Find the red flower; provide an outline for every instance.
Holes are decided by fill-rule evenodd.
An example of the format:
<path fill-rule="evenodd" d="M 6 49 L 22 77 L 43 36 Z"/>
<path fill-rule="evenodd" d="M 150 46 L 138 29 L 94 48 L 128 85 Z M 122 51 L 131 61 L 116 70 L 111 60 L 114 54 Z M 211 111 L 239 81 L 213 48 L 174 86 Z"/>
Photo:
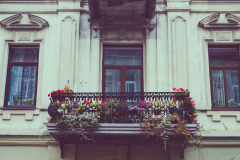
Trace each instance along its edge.
<path fill-rule="evenodd" d="M 79 102 L 77 99 L 76 102 Z"/>
<path fill-rule="evenodd" d="M 89 102 L 92 103 L 92 100 Z"/>
<path fill-rule="evenodd" d="M 176 102 L 176 98 L 174 96 L 173 98 L 173 102 Z"/>
<path fill-rule="evenodd" d="M 48 94 L 48 98 L 50 95 L 51 94 Z"/>
<path fill-rule="evenodd" d="M 85 105 L 85 102 L 83 102 L 82 105 Z"/>
<path fill-rule="evenodd" d="M 86 103 L 89 104 L 89 102 Z"/>
<path fill-rule="evenodd" d="M 87 99 L 86 102 L 89 102 Z"/>
<path fill-rule="evenodd" d="M 98 100 L 100 98 L 95 98 Z"/>
<path fill-rule="evenodd" d="M 57 91 L 52 91 L 52 93 L 57 93 Z"/>
<path fill-rule="evenodd" d="M 99 106 L 102 106 L 102 104 L 99 104 Z"/>
<path fill-rule="evenodd" d="M 73 109 L 72 112 L 73 113 L 74 113 Z"/>
<path fill-rule="evenodd" d="M 173 90 L 174 92 L 176 89 L 176 87 L 174 87 Z"/>

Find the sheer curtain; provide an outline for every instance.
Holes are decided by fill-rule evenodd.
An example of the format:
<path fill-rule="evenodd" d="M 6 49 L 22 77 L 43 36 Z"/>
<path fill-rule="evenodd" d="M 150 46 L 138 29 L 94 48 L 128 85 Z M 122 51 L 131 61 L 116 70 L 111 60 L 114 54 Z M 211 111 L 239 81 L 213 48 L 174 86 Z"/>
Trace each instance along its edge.
<path fill-rule="evenodd" d="M 213 97 L 213 107 L 225 107 L 225 96 L 224 83 L 223 70 L 212 70 L 212 81 Z"/>

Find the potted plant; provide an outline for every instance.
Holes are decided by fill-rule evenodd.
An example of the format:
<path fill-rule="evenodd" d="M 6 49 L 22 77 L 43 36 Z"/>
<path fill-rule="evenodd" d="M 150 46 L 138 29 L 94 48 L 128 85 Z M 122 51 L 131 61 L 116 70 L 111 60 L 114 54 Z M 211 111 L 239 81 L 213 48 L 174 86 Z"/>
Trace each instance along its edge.
<path fill-rule="evenodd" d="M 16 92 L 16 94 L 12 94 L 14 105 L 18 105 L 19 102 L 21 98 L 21 93 L 20 92 Z"/>

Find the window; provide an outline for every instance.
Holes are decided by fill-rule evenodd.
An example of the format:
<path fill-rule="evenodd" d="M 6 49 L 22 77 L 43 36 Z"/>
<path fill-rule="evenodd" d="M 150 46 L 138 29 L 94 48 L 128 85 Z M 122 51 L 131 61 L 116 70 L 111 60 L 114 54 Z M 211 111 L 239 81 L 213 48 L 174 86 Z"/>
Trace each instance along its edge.
<path fill-rule="evenodd" d="M 210 77 L 211 82 L 212 104 L 212 108 L 215 109 L 239 109 L 240 105 L 239 92 L 239 77 L 240 73 L 239 58 L 239 47 L 237 46 L 209 46 L 208 52 L 209 54 Z"/>
<path fill-rule="evenodd" d="M 36 104 L 37 79 L 38 66 L 39 52 L 39 47 L 37 46 L 10 46 L 9 50 L 9 54 L 8 69 L 6 86 L 5 99 L 5 106 L 7 106 L 7 108 L 32 108 L 37 105 Z"/>
<path fill-rule="evenodd" d="M 143 72 L 142 68 L 143 60 L 143 50 L 142 46 L 104 46 L 103 53 L 103 92 L 142 92 L 143 90 Z"/>

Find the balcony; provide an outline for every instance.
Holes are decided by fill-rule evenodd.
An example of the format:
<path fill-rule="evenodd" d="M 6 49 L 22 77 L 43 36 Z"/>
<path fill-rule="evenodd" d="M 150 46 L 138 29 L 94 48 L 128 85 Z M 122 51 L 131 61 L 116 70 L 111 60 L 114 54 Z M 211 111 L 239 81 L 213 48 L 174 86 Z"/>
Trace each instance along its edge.
<path fill-rule="evenodd" d="M 160 117 L 177 115 L 178 119 L 185 120 L 187 132 L 194 136 L 197 129 L 197 124 L 193 124 L 191 117 L 187 115 L 193 115 L 194 111 L 193 107 L 185 102 L 184 105 L 182 99 L 188 99 L 190 93 L 168 92 L 157 92 L 113 93 L 96 93 L 51 93 L 51 102 L 48 109 L 48 112 L 51 117 L 50 123 L 47 124 L 48 131 L 52 136 L 62 144 L 83 143 L 87 143 L 89 142 L 80 141 L 80 139 L 76 132 L 69 129 L 62 131 L 69 136 L 67 139 L 63 138 L 60 133 L 59 130 L 54 122 L 60 117 L 63 116 L 58 112 L 62 104 L 68 104 L 64 112 L 71 115 L 73 111 L 77 111 L 76 116 L 87 115 L 97 118 L 100 125 L 101 126 L 90 131 L 86 130 L 86 135 L 91 135 L 93 132 L 94 140 L 98 143 L 144 143 L 156 144 L 156 136 L 154 135 L 146 140 L 146 134 L 152 131 L 152 127 L 143 128 L 143 125 L 155 123 L 154 120 L 162 118 Z M 166 125 L 165 130 L 158 130 L 155 134 L 159 135 L 163 132 L 168 134 L 171 140 L 183 140 L 183 137 L 180 135 L 173 139 L 175 130 L 177 129 L 178 121 L 171 119 L 171 123 Z"/>

